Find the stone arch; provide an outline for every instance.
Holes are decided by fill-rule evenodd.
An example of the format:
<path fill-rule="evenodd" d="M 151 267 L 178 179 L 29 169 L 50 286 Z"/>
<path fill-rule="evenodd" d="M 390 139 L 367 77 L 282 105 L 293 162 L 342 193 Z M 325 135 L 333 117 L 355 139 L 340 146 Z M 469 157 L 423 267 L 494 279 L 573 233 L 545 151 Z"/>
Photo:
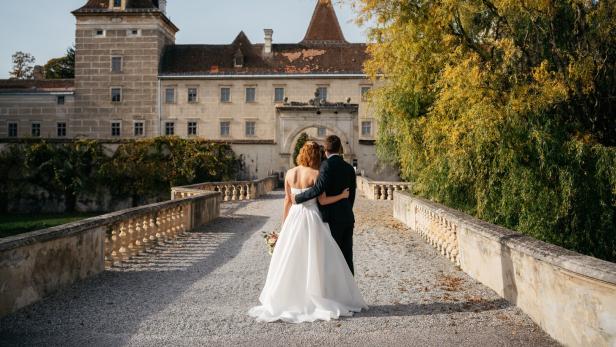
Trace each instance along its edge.
<path fill-rule="evenodd" d="M 322 127 L 327 129 L 332 132 L 336 135 L 340 137 L 342 144 L 345 156 L 352 156 L 354 155 L 352 143 L 349 139 L 346 133 L 337 127 L 323 124 L 313 123 L 306 123 L 297 126 L 293 131 L 289 132 L 288 136 L 284 139 L 284 147 L 283 151 L 286 153 L 292 153 L 292 148 L 294 145 L 294 140 L 304 131 L 308 129 Z"/>

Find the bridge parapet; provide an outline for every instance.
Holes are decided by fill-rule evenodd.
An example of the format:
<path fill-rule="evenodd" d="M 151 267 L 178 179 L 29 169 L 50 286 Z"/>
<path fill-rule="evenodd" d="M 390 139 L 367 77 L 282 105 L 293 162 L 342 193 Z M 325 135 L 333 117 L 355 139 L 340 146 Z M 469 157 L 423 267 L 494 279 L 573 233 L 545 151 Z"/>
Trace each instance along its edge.
<path fill-rule="evenodd" d="M 519 307 L 555 339 L 567 346 L 616 346 L 616 264 L 590 257 L 543 242 L 502 227 L 485 222 L 439 204 L 414 196 L 407 192 L 395 192 L 394 198 L 393 216 L 406 224 L 409 228 L 418 233 L 472 277 L 491 288 L 504 298 Z"/>
<path fill-rule="evenodd" d="M 174 239 L 183 232 L 201 227 L 219 216 L 220 210 L 221 192 L 202 192 L 190 197 L 124 210 L 51 228 L 0 239 L 0 317 L 26 306 L 61 288 L 79 280 L 93 276 L 103 271 L 107 267 L 119 264 L 128 259 L 139 254 L 156 245 Z"/>
<path fill-rule="evenodd" d="M 278 183 L 278 176 L 273 175 L 263 179 L 251 181 L 210 182 L 201 183 L 192 185 L 177 187 L 173 187 L 171 191 L 171 199 L 183 198 L 196 195 L 206 191 L 221 192 L 223 202 L 234 201 L 253 200 L 275 189 Z"/>
<path fill-rule="evenodd" d="M 399 191 L 409 191 L 411 187 L 411 184 L 406 182 L 399 182 L 377 181 L 372 180 L 364 176 L 357 176 L 357 188 L 367 199 L 374 200 L 394 200 L 394 192 Z"/>

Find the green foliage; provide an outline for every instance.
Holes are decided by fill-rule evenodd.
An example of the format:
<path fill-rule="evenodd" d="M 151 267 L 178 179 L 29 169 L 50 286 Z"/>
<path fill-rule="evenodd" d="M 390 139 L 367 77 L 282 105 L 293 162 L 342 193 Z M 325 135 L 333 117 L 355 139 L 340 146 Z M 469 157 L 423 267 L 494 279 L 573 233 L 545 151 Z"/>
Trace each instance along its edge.
<path fill-rule="evenodd" d="M 616 101 L 616 9 L 613 1 L 576 1 L 446 0 L 437 2 L 384 0 L 359 0 L 360 20 L 376 23 L 370 34 L 374 42 L 369 49 L 372 57 L 365 69 L 377 80 L 382 74 L 388 77 L 372 95 L 379 116 L 378 152 L 382 158 L 399 165 L 404 179 L 414 183 L 415 193 L 467 212 L 487 221 L 503 225 L 540 239 L 607 260 L 616 260 Z"/>
<path fill-rule="evenodd" d="M 12 59 L 13 67 L 9 73 L 11 78 L 16 79 L 33 79 L 34 64 L 36 60 L 34 56 L 29 53 L 19 51 L 12 55 Z"/>
<path fill-rule="evenodd" d="M 147 199 L 167 197 L 172 186 L 211 181 L 229 180 L 235 178 L 239 163 L 229 145 L 212 143 L 202 140 L 184 140 L 173 136 L 130 142 L 120 145 L 113 155 L 109 156 L 100 142 L 82 140 L 66 144 L 52 144 L 44 142 L 13 145 L 0 152 L 0 198 L 2 210 L 6 210 L 8 201 L 18 198 L 29 187 L 41 188 L 52 196 L 64 198 L 68 212 L 74 210 L 78 195 L 110 191 L 115 198 L 122 199 L 131 198 L 134 206 L 139 205 Z"/>
<path fill-rule="evenodd" d="M 67 51 L 65 56 L 57 58 L 50 59 L 43 67 L 46 79 L 69 79 L 74 78 L 75 74 L 75 51 L 74 47 L 70 47 Z"/>
<path fill-rule="evenodd" d="M 294 149 L 293 156 L 293 161 L 294 165 L 298 165 L 296 161 L 297 157 L 299 154 L 301 149 L 304 145 L 309 139 L 308 133 L 302 132 L 299 136 Z"/>

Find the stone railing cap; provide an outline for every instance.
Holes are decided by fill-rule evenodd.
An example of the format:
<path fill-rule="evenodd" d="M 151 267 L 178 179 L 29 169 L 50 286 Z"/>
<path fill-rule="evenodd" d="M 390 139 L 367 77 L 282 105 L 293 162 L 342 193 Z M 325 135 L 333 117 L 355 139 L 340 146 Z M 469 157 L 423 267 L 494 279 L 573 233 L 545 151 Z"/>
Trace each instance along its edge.
<path fill-rule="evenodd" d="M 104 227 L 111 225 L 127 218 L 135 217 L 141 215 L 154 212 L 162 208 L 175 207 L 186 203 L 192 200 L 206 199 L 215 196 L 220 196 L 220 192 L 214 192 L 198 191 L 201 194 L 181 199 L 172 200 L 119 211 L 106 214 L 82 220 L 50 228 L 38 230 L 10 237 L 0 239 L 0 251 L 12 249 L 39 242 L 43 242 L 77 234 L 86 230 Z"/>
<path fill-rule="evenodd" d="M 396 191 L 394 197 L 411 199 L 428 207 L 436 213 L 447 216 L 457 220 L 458 227 L 470 229 L 488 238 L 538 259 L 579 275 L 603 281 L 612 284 L 616 284 L 616 264 L 593 257 L 585 255 L 551 244 L 533 238 L 507 228 L 486 222 L 466 214 L 420 197 L 414 196 L 408 192 Z"/>

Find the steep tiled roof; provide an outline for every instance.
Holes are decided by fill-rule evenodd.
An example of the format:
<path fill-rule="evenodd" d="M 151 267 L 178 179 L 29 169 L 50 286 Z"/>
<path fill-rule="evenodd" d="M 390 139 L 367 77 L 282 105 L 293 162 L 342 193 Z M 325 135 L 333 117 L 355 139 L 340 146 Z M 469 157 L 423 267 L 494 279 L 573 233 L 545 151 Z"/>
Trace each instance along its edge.
<path fill-rule="evenodd" d="M 24 80 L 6 79 L 4 80 L 0 80 L 0 94 L 5 93 L 34 93 L 57 92 L 72 92 L 74 89 L 74 79 L 42 80 Z"/>
<path fill-rule="evenodd" d="M 330 0 L 318 0 L 317 4 L 315 9 L 308 29 L 302 43 L 305 44 L 341 43 L 347 43 L 341 29 L 333 6 Z"/>
<path fill-rule="evenodd" d="M 126 10 L 152 10 L 159 11 L 159 4 L 158 0 L 126 0 Z M 89 0 L 86 4 L 79 9 L 75 11 L 76 13 L 83 12 L 88 12 L 109 11 L 109 0 Z"/>
<path fill-rule="evenodd" d="M 338 74 L 360 74 L 363 70 L 363 63 L 367 59 L 366 44 L 344 44 L 334 45 L 274 44 L 272 48 L 273 53 L 270 58 L 262 58 L 263 44 L 255 44 L 247 47 L 243 45 L 244 63 L 243 67 L 234 67 L 233 58 L 238 49 L 233 45 L 173 45 L 166 48 L 161 63 L 161 75 L 212 75 L 285 74 L 315 74 L 319 73 Z"/>
<path fill-rule="evenodd" d="M 267 56 L 263 55 L 263 44 L 252 44 L 242 31 L 230 45 L 175 45 L 167 47 L 162 58 L 160 69 L 161 75 L 222 75 L 285 74 L 361 74 L 363 70 L 363 63 L 367 59 L 366 44 L 348 43 L 344 38 L 332 4 L 330 0 L 318 0 L 310 25 L 303 41 L 297 44 L 272 44 L 272 54 Z M 234 67 L 233 57 L 237 54 L 239 48 L 244 57 L 244 63 L 242 67 Z"/>

